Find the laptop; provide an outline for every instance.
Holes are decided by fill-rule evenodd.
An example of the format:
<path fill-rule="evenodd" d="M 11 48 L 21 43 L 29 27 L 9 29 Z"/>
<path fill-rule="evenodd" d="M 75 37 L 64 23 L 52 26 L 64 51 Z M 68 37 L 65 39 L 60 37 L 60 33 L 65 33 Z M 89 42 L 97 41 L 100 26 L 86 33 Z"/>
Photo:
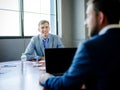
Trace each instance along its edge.
<path fill-rule="evenodd" d="M 46 72 L 52 74 L 56 76 L 61 75 L 68 69 L 71 64 L 72 61 L 75 54 L 77 48 L 46 48 L 45 51 L 45 60 L 46 68 Z"/>

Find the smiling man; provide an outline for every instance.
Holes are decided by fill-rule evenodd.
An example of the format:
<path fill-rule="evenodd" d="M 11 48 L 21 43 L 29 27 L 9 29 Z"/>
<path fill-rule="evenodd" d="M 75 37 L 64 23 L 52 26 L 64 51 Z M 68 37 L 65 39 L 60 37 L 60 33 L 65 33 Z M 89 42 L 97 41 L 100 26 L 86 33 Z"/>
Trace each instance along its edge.
<path fill-rule="evenodd" d="M 40 76 L 40 80 L 39 82 L 42 87 L 43 85 L 43 90 L 80 90 L 80 89 L 84 83 L 85 87 L 85 90 L 120 90 L 119 84 L 120 78 L 120 26 L 118 25 L 120 18 L 120 1 L 118 0 L 89 0 L 87 5 L 87 9 L 86 14 L 87 15 L 85 23 L 90 33 L 91 38 L 85 41 L 81 44 L 80 45 L 77 50 L 72 63 L 69 69 L 61 76 L 55 76 L 51 75 L 48 73 L 46 73 Z"/>
<path fill-rule="evenodd" d="M 26 57 L 27 55 L 27 60 L 36 60 L 34 59 L 44 60 L 45 59 L 44 56 L 44 49 L 47 48 L 63 48 L 64 46 L 60 38 L 61 37 L 59 37 L 56 35 L 49 33 L 50 32 L 50 28 L 49 23 L 47 20 L 41 20 L 38 25 L 38 30 L 40 33 L 36 36 L 32 37 L 31 40 L 28 45 L 25 51 Z M 34 54 L 35 52 L 35 56 Z"/>

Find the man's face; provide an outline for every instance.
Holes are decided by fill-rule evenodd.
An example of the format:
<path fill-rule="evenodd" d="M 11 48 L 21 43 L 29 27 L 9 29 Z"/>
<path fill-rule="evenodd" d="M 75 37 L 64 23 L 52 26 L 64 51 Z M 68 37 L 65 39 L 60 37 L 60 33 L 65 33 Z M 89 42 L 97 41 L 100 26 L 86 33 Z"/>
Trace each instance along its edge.
<path fill-rule="evenodd" d="M 47 23 L 43 23 L 45 24 L 41 24 L 38 29 L 41 34 L 43 38 L 47 38 L 50 30 L 49 24 Z"/>
<path fill-rule="evenodd" d="M 89 31 L 89 35 L 92 36 L 96 35 L 96 33 L 97 35 L 99 30 L 98 29 L 97 17 L 95 12 L 93 8 L 93 5 L 91 4 L 89 4 L 87 8 L 86 15 L 86 19 L 85 23 Z"/>

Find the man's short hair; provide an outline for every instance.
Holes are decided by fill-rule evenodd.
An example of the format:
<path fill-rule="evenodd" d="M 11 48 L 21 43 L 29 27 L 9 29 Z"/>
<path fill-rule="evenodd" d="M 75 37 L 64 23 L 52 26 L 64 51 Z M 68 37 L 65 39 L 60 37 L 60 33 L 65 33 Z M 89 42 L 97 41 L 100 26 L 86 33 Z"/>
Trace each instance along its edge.
<path fill-rule="evenodd" d="M 42 20 L 38 23 L 38 27 L 43 24 L 46 23 L 50 24 L 48 23 L 50 22 L 46 20 Z"/>
<path fill-rule="evenodd" d="M 99 11 L 103 12 L 107 19 L 110 25 L 111 24 L 118 24 L 120 19 L 120 0 L 89 0 L 88 2 L 88 6 L 89 4 L 93 4 L 94 9 L 97 14 Z"/>

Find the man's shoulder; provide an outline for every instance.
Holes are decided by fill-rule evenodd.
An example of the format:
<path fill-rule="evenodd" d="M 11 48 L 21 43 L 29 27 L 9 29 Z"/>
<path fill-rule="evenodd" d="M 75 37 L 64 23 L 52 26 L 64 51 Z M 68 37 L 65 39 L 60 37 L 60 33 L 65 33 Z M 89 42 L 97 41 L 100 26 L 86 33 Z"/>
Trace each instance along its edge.
<path fill-rule="evenodd" d="M 100 42 L 102 41 L 100 40 L 104 40 L 100 38 L 102 37 L 98 35 L 95 36 L 88 39 L 83 42 L 84 45 L 96 44 Z"/>
<path fill-rule="evenodd" d="M 54 34 L 51 34 L 50 32 L 49 36 L 53 38 L 59 38 L 59 36 Z"/>
<path fill-rule="evenodd" d="M 40 35 L 34 35 L 36 36 L 32 36 L 31 40 L 35 40 L 33 41 L 38 40 L 39 36 Z"/>

